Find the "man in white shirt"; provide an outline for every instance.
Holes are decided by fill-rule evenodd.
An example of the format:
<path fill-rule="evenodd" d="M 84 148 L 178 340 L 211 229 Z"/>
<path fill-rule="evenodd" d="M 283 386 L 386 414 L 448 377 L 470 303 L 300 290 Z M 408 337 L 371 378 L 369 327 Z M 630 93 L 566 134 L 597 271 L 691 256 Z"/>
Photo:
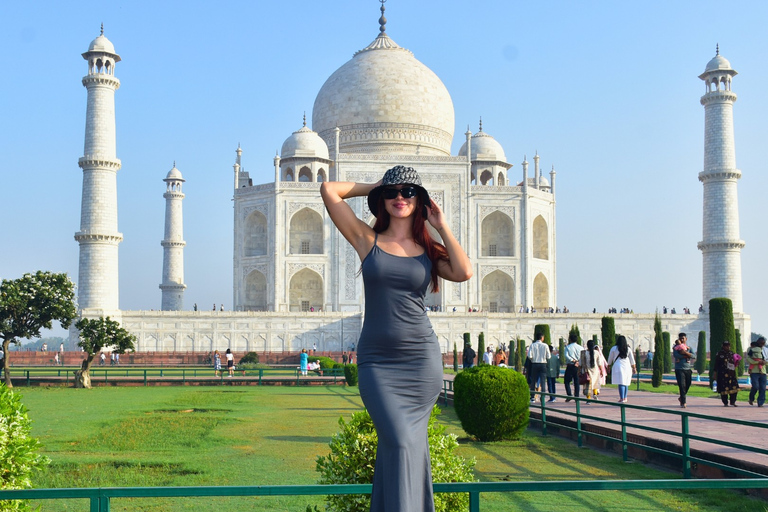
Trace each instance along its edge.
<path fill-rule="evenodd" d="M 528 356 L 531 362 L 531 377 L 530 382 L 531 398 L 531 402 L 535 403 L 535 397 L 533 393 L 536 389 L 537 385 L 540 380 L 543 390 L 543 385 L 546 381 L 547 373 L 547 363 L 551 356 L 550 347 L 543 342 L 544 338 L 544 333 L 538 333 L 534 342 L 530 347 L 528 351 Z"/>
<path fill-rule="evenodd" d="M 569 397 L 572 396 L 579 397 L 580 387 L 578 379 L 578 362 L 584 347 L 578 344 L 578 336 L 575 334 L 569 334 L 569 342 L 565 349 L 566 363 L 567 364 L 564 377 L 564 384 L 566 389 L 566 393 Z M 571 392 L 571 382 L 573 382 L 574 390 L 574 396 Z M 570 401 L 572 399 L 568 398 L 566 402 Z"/>
<path fill-rule="evenodd" d="M 493 363 L 493 356 L 492 347 L 489 346 L 486 351 L 483 355 L 483 361 L 485 364 L 492 365 Z"/>

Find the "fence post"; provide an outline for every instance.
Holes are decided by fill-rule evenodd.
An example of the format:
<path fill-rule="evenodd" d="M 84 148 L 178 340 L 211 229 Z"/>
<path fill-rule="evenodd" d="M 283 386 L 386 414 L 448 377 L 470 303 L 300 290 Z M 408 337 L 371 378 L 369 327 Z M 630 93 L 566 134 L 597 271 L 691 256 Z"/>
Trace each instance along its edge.
<path fill-rule="evenodd" d="M 545 396 L 543 391 L 539 395 L 541 412 L 542 434 L 543 436 L 547 436 L 546 410 L 545 403 Z"/>
<path fill-rule="evenodd" d="M 576 404 L 576 412 L 577 434 L 577 445 L 579 448 L 583 447 L 583 435 L 582 430 L 580 409 L 581 403 L 581 397 L 574 397 Z"/>
<path fill-rule="evenodd" d="M 262 384 L 263 370 L 264 372 L 263 368 L 260 368 L 259 371 L 258 385 L 261 386 Z"/>
<path fill-rule="evenodd" d="M 447 386 L 447 382 L 444 378 L 443 382 L 443 386 L 444 402 L 445 406 L 448 406 Z"/>
<path fill-rule="evenodd" d="M 480 512 L 480 492 L 469 491 L 469 512 Z"/>
<path fill-rule="evenodd" d="M 30 385 L 30 370 L 27 370 L 26 373 L 26 384 L 28 388 Z"/>
<path fill-rule="evenodd" d="M 622 445 L 623 461 L 628 463 L 628 451 L 627 438 L 626 415 L 626 409 L 622 402 L 620 406 L 621 410 L 621 415 L 622 437 Z"/>
<path fill-rule="evenodd" d="M 186 370 L 184 369 L 182 369 L 182 383 L 185 384 L 186 380 Z"/>
<path fill-rule="evenodd" d="M 147 384 L 147 370 L 145 369 L 143 371 L 143 375 L 144 385 L 146 388 Z"/>
<path fill-rule="evenodd" d="M 682 451 L 683 473 L 685 479 L 691 478 L 690 448 L 688 413 L 683 412 L 681 416 L 682 424 Z"/>

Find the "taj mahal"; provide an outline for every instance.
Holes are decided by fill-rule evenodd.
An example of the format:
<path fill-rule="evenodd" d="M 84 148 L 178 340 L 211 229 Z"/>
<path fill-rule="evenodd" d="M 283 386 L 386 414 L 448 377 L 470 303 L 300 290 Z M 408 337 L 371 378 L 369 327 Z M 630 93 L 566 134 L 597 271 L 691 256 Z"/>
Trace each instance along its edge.
<path fill-rule="evenodd" d="M 464 283 L 443 283 L 440 293 L 428 295 L 429 316 L 444 353 L 461 346 L 464 332 L 485 333 L 486 343 L 497 346 L 515 338 L 532 336 L 534 324 L 549 323 L 553 337 L 567 336 L 570 326 L 577 323 L 583 335 L 599 334 L 602 313 L 561 312 L 557 301 L 556 174 L 553 163 L 544 164 L 537 151 L 503 148 L 479 123 L 477 132 L 466 131 L 458 154 L 451 154 L 455 123 L 452 97 L 439 77 L 387 34 L 383 3 L 377 36 L 329 76 L 316 95 L 310 120 L 287 137 L 272 161 L 274 181 L 254 184 L 244 164 L 243 149 L 237 144 L 232 172 L 234 209 L 233 306 L 230 311 L 196 311 L 184 303 L 183 174 L 175 165 L 164 177 L 166 204 L 160 310 L 125 311 L 118 306 L 118 247 L 123 238 L 117 226 L 117 178 L 121 163 L 116 153 L 115 102 L 120 83 L 115 70 L 121 59 L 112 42 L 102 32 L 82 55 L 88 64 L 83 84 L 87 92 L 84 154 L 78 162 L 83 174 L 80 229 L 74 234 L 79 247 L 78 308 L 83 317 L 111 316 L 137 337 L 137 351 L 294 351 L 315 345 L 322 351 L 341 351 L 356 343 L 363 322 L 364 298 L 357 254 L 333 226 L 318 191 L 323 181 L 375 182 L 394 164 L 417 168 L 432 199 L 446 212 L 451 228 L 473 263 L 475 277 Z M 698 178 L 703 185 L 703 236 L 699 246 L 703 256 L 702 304 L 716 296 L 733 300 L 736 327 L 749 334 L 751 318 L 743 312 L 737 185 L 741 172 L 736 168 L 732 112 L 736 96 L 730 87 L 736 72 L 718 51 L 699 77 L 704 83 L 705 141 L 704 167 Z M 625 333 L 633 346 L 647 351 L 652 341 L 654 312 L 614 314 L 617 332 Z M 707 311 L 662 316 L 663 329 L 671 332 L 709 330 Z M 374 219 L 363 197 L 348 201 L 359 217 L 372 223 Z M 512 151 L 520 163 L 510 163 Z"/>

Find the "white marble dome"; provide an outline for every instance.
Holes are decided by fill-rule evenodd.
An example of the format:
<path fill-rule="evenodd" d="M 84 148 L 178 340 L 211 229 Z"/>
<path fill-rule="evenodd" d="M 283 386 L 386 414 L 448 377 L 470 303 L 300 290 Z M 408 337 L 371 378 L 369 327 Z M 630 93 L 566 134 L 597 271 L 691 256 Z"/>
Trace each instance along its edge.
<path fill-rule="evenodd" d="M 503 148 L 493 137 L 484 132 L 480 131 L 471 137 L 471 161 L 477 160 L 496 161 L 506 162 L 506 157 Z M 459 151 L 458 156 L 467 156 L 467 145 L 466 140 Z"/>
<path fill-rule="evenodd" d="M 707 72 L 721 70 L 731 70 L 731 64 L 727 59 L 722 56 L 718 54 L 713 58 L 709 61 L 705 69 L 705 73 Z"/>
<path fill-rule="evenodd" d="M 329 77 L 321 88 L 314 102 L 312 126 L 331 148 L 335 147 L 335 127 L 340 129 L 340 151 L 354 153 L 381 153 L 439 155 L 449 155 L 454 129 L 454 109 L 450 94 L 436 74 L 416 59 L 410 51 L 400 47 L 385 34 L 380 34 L 375 41 L 355 55 Z"/>
<path fill-rule="evenodd" d="M 185 181 L 182 176 L 181 172 L 176 168 L 175 163 L 174 166 L 168 173 L 164 181 L 172 180 L 175 181 Z"/>
<path fill-rule="evenodd" d="M 329 154 L 328 147 L 321 137 L 314 131 L 305 126 L 295 132 L 285 140 L 282 146 L 280 155 L 282 159 L 293 157 L 314 157 L 318 158 L 329 159 Z"/>
<path fill-rule="evenodd" d="M 102 33 L 90 43 L 88 51 L 101 52 L 113 54 L 116 54 L 114 46 Z"/>

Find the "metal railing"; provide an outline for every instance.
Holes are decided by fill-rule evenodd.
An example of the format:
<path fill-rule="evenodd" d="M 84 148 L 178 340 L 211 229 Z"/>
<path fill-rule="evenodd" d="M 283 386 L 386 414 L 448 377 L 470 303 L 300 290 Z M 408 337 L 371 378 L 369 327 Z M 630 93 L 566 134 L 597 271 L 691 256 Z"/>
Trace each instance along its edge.
<path fill-rule="evenodd" d="M 372 486 L 368 484 L 335 484 L 331 485 L 303 485 L 167 487 L 105 487 L 99 488 L 0 490 L 0 500 L 38 500 L 89 499 L 91 512 L 110 512 L 111 499 L 126 498 L 232 497 L 261 496 L 316 496 L 362 494 L 370 494 Z M 480 512 L 480 496 L 484 493 L 587 491 L 646 490 L 739 489 L 768 489 L 768 478 L 746 479 L 678 480 L 673 479 L 657 480 L 607 480 L 551 481 L 491 482 L 456 483 L 433 483 L 434 493 L 467 493 L 469 498 L 469 512 Z"/>
<path fill-rule="evenodd" d="M 707 437 L 691 432 L 690 419 L 706 420 L 717 423 L 742 426 L 757 429 L 756 435 L 765 436 L 768 432 L 768 424 L 689 412 L 685 409 L 671 410 L 620 403 L 613 403 L 584 398 L 540 392 L 534 392 L 538 397 L 542 435 L 547 435 L 547 426 L 552 426 L 576 433 L 578 447 L 582 447 L 585 435 L 600 439 L 621 442 L 623 461 L 629 461 L 628 447 L 635 447 L 646 451 L 680 459 L 684 478 L 691 478 L 691 463 L 702 464 L 747 477 L 766 478 L 762 474 L 691 455 L 691 441 L 697 441 L 763 455 L 768 455 L 768 450 L 712 437 Z M 644 411 L 679 417 L 680 431 L 640 424 L 627 421 L 627 410 Z M 681 448 L 679 452 L 635 442 L 628 439 L 628 427 L 653 434 L 663 434 L 680 439 Z M 575 426 L 547 419 L 546 397 L 552 397 L 575 400 L 575 410 L 556 408 L 557 415 L 575 418 Z M 582 407 L 584 403 L 619 408 L 620 419 L 613 419 L 584 413 Z M 586 430 L 583 424 L 584 420 L 617 426 L 621 438 Z"/>

